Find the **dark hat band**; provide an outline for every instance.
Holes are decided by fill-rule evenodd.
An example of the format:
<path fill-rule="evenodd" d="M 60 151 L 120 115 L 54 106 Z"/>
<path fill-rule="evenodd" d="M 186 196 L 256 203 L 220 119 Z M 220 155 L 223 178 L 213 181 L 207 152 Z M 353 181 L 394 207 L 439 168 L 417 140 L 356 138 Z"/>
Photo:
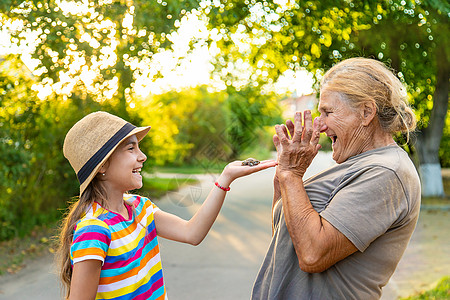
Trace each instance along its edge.
<path fill-rule="evenodd" d="M 95 168 L 118 143 L 128 134 L 137 127 L 127 122 L 123 127 L 112 136 L 82 167 L 77 174 L 80 185 L 87 179 Z"/>

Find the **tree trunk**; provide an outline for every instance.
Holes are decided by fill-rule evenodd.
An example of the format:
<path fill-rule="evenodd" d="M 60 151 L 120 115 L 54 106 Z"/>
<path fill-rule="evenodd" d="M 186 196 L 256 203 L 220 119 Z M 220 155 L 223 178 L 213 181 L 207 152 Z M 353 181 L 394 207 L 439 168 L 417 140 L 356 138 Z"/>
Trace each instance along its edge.
<path fill-rule="evenodd" d="M 444 196 L 443 184 L 440 164 L 439 159 L 439 149 L 448 108 L 449 96 L 449 77 L 450 71 L 449 62 L 444 49 L 441 47 L 436 52 L 437 65 L 436 84 L 436 89 L 433 98 L 434 99 L 433 106 L 428 127 L 423 129 L 417 136 L 417 141 L 416 148 L 419 156 L 420 164 L 419 170 L 422 184 L 422 196 Z"/>

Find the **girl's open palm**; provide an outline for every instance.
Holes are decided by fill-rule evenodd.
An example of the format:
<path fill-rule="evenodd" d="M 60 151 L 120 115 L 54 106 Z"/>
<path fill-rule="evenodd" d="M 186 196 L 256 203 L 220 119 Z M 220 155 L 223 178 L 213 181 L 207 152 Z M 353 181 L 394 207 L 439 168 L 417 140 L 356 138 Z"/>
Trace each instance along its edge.
<path fill-rule="evenodd" d="M 228 177 L 232 180 L 266 169 L 277 165 L 277 162 L 273 160 L 265 160 L 260 162 L 260 164 L 253 166 L 244 166 L 242 165 L 242 161 L 235 161 L 228 164 L 224 169 L 223 174 Z"/>

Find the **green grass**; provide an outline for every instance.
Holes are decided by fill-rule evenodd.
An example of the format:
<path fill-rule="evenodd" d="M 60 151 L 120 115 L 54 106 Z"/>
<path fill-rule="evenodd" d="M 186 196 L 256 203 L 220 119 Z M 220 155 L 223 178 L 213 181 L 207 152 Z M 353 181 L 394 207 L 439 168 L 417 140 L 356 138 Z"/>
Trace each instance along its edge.
<path fill-rule="evenodd" d="M 187 165 L 179 166 L 155 166 L 153 169 L 154 172 L 166 173 L 187 174 L 198 174 L 217 173 L 217 174 L 221 173 L 224 168 L 227 164 L 226 162 L 198 162 L 198 164 Z"/>
<path fill-rule="evenodd" d="M 198 180 L 190 178 L 162 178 L 156 177 L 144 176 L 143 181 L 143 187 L 136 192 L 141 195 L 146 196 L 152 199 L 158 199 L 165 195 L 167 192 L 177 190 L 185 185 L 190 185 L 198 183 Z"/>
<path fill-rule="evenodd" d="M 450 299 L 450 277 L 446 276 L 441 279 L 435 287 L 429 290 L 423 292 L 419 294 L 404 298 L 401 298 L 401 300 L 439 300 Z"/>

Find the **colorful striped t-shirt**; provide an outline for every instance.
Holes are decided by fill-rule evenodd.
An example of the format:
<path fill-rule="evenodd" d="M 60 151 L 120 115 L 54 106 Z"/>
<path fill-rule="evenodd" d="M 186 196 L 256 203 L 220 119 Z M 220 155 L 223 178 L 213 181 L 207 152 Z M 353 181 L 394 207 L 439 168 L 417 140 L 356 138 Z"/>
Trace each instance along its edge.
<path fill-rule="evenodd" d="M 90 259 L 100 260 L 103 262 L 96 299 L 166 299 L 166 293 L 163 278 L 161 261 L 154 219 L 154 214 L 158 209 L 148 198 L 132 195 L 124 195 L 124 200 L 135 207 L 135 212 L 128 206 L 129 221 L 120 215 L 105 209 L 95 201 L 75 227 L 73 242 L 71 248 L 71 260 L 72 264 Z"/>

